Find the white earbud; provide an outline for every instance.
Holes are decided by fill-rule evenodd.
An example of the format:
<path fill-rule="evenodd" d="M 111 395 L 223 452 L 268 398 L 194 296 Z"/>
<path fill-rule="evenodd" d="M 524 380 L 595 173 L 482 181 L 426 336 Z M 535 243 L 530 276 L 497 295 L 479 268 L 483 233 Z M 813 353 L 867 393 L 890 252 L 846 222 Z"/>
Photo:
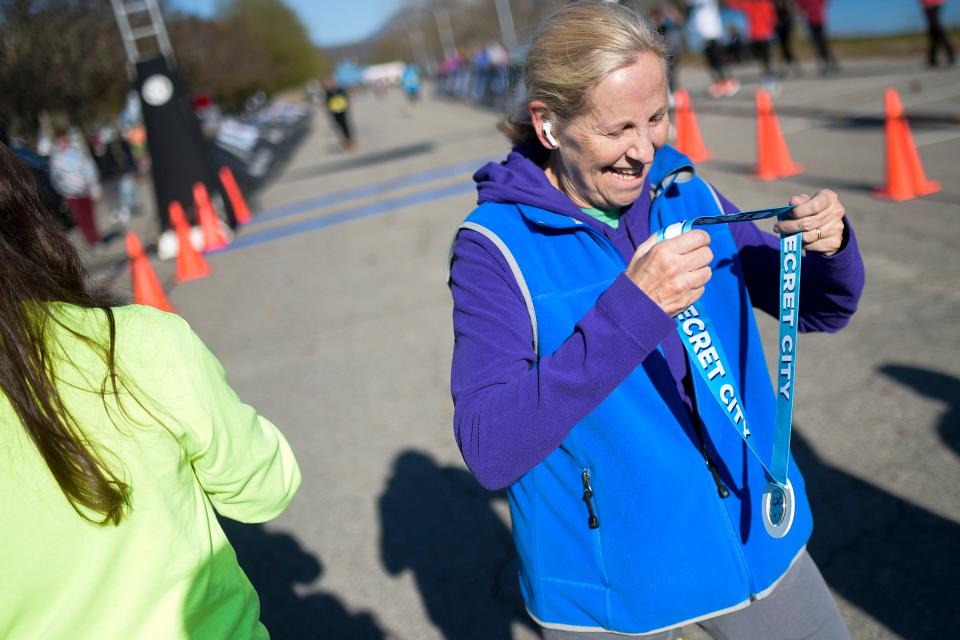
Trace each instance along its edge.
<path fill-rule="evenodd" d="M 546 139 L 552 146 L 555 149 L 559 147 L 559 143 L 552 133 L 552 123 L 548 121 L 544 121 L 542 125 L 543 134 Z"/>

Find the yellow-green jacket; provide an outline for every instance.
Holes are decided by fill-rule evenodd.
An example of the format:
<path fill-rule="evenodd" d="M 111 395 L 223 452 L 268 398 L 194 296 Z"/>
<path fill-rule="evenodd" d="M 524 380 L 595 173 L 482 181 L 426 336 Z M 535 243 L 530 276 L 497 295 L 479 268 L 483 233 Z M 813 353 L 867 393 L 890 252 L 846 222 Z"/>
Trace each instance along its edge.
<path fill-rule="evenodd" d="M 109 467 L 131 486 L 131 507 L 119 525 L 97 526 L 78 516 L 68 502 L 4 396 L 0 402 L 0 639 L 16 639 L 265 638 L 269 636 L 259 621 L 259 602 L 215 516 L 215 512 L 242 522 L 262 522 L 280 515 L 300 484 L 300 472 L 289 445 L 276 427 L 239 399 L 227 384 L 221 365 L 180 317 L 136 305 L 116 308 L 116 366 L 133 393 L 121 392 L 122 412 L 112 395 L 99 395 L 107 369 L 100 355 L 53 322 L 48 342 L 54 355 L 58 388 L 72 414 Z M 89 336 L 107 336 L 107 322 L 104 312 L 58 305 L 63 322 Z"/>

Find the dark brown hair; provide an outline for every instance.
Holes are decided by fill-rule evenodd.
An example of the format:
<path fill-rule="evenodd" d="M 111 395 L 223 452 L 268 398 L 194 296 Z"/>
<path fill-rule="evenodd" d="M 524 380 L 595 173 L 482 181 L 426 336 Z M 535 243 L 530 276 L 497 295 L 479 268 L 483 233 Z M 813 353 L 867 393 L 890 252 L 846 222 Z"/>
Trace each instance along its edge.
<path fill-rule="evenodd" d="M 89 289 L 78 253 L 59 228 L 51 213 L 45 210 L 30 172 L 13 154 L 6 145 L 0 144 L 0 387 L 71 505 L 84 518 L 101 525 L 118 524 L 129 501 L 129 487 L 115 475 L 92 448 L 77 422 L 65 405 L 55 383 L 55 358 L 51 357 L 49 325 L 57 323 L 102 355 L 108 371 L 100 390 L 101 396 L 118 395 L 116 366 L 114 357 L 116 326 L 111 306 L 116 303 L 107 294 Z M 65 325 L 54 313 L 51 303 L 65 303 L 88 309 L 99 309 L 105 314 L 109 331 L 107 340 L 84 335 Z"/>

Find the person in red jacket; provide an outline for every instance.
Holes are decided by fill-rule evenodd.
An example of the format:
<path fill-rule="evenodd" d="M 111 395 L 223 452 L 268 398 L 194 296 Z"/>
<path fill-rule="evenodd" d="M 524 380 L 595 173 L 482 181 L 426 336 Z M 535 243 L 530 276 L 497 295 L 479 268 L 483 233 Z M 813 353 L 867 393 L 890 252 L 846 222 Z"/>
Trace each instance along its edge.
<path fill-rule="evenodd" d="M 778 87 L 771 65 L 770 46 L 777 21 L 776 13 L 772 0 L 725 0 L 726 6 L 744 13 L 747 21 L 747 29 L 753 55 L 761 64 L 764 88 L 770 91 L 776 91 Z"/>
<path fill-rule="evenodd" d="M 947 66 L 955 65 L 955 53 L 945 30 L 940 22 L 939 13 L 946 0 L 921 0 L 921 4 L 924 10 L 928 26 L 928 51 L 927 66 L 933 68 L 939 65 L 938 52 L 941 47 L 946 55 Z"/>
<path fill-rule="evenodd" d="M 839 66 L 830 48 L 826 35 L 825 25 L 827 0 L 797 0 L 797 4 L 805 16 L 807 21 L 810 37 L 815 47 L 819 59 L 821 75 L 826 75 L 839 72 Z"/>

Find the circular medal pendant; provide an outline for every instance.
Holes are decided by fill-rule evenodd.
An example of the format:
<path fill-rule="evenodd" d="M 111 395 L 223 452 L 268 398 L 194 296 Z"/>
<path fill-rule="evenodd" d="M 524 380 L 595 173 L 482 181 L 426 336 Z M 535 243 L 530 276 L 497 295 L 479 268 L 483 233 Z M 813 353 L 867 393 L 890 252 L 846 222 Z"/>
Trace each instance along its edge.
<path fill-rule="evenodd" d="M 792 485 L 788 479 L 785 488 L 771 482 L 767 484 L 762 497 L 762 513 L 764 525 L 768 534 L 775 538 L 784 537 L 789 531 L 792 525 L 794 516 L 795 497 Z"/>

